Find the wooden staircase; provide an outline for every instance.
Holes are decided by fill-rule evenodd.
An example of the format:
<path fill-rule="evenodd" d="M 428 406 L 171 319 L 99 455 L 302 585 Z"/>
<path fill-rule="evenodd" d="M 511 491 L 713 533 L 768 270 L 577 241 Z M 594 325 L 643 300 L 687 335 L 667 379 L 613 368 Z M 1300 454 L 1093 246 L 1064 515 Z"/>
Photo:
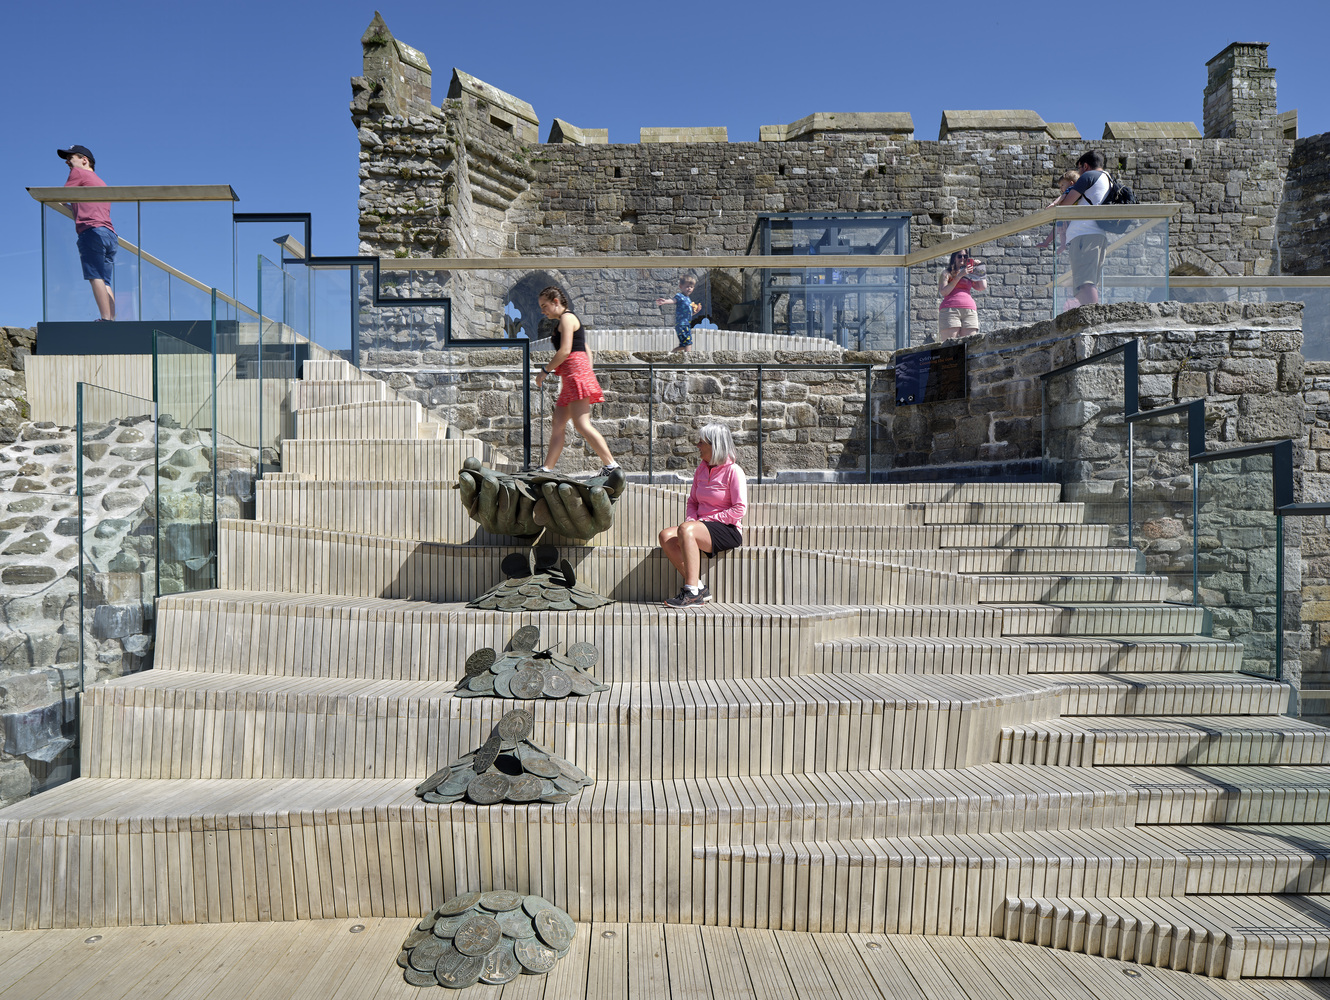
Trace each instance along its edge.
<path fill-rule="evenodd" d="M 1204 610 L 1163 603 L 1163 580 L 1135 573 L 1136 552 L 1108 546 L 1108 532 L 1046 484 L 751 485 L 746 545 L 707 567 L 716 603 L 685 613 L 661 607 L 678 578 L 653 546 L 657 529 L 682 518 L 683 486 L 629 487 L 612 529 L 588 544 L 563 544 L 583 581 L 620 602 L 592 612 L 511 614 L 467 610 L 463 602 L 496 582 L 511 540 L 491 537 L 464 516 L 449 486 L 466 456 L 506 462 L 339 362 L 316 361 L 294 393 L 297 437 L 282 445 L 283 472 L 258 483 L 257 520 L 220 524 L 219 590 L 160 599 L 155 670 L 88 689 L 82 704 L 82 778 L 0 812 L 0 929 L 416 915 L 454 891 L 502 887 L 545 895 L 579 920 L 686 923 L 793 930 L 996 936 L 1215 976 L 1324 976 L 1330 946 L 1327 870 L 1330 842 L 1330 730 L 1287 717 L 1288 686 L 1241 674 L 1241 645 L 1207 637 Z M 585 768 L 597 783 L 567 805 L 428 806 L 412 794 L 415 783 L 480 742 L 512 702 L 450 697 L 465 656 L 482 645 L 501 646 L 519 624 L 540 625 L 543 643 L 595 642 L 606 693 L 532 705 L 537 738 Z"/>

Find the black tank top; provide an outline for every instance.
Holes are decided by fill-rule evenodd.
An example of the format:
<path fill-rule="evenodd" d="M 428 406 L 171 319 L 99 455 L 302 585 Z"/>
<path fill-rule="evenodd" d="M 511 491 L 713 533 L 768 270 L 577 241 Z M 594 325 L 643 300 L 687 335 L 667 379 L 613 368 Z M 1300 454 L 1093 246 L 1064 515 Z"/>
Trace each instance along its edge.
<path fill-rule="evenodd" d="M 578 326 L 572 333 L 572 343 L 570 353 L 586 353 L 585 331 L 578 319 Z M 556 334 L 560 334 L 561 340 L 561 332 L 556 329 Z"/>

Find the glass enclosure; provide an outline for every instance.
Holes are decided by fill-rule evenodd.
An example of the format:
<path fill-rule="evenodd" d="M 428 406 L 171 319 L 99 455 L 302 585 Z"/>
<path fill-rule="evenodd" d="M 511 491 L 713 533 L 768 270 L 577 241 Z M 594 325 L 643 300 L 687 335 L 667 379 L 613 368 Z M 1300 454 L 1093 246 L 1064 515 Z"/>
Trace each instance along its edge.
<path fill-rule="evenodd" d="M 1242 671 L 1271 679 L 1282 677 L 1282 568 L 1283 556 L 1282 519 L 1274 513 L 1274 458 L 1269 452 L 1226 457 L 1220 452 L 1197 462 L 1197 515 L 1195 536 L 1198 600 L 1213 616 L 1213 636 L 1243 643 Z"/>
<path fill-rule="evenodd" d="M 741 269 L 742 297 L 739 301 L 710 302 L 711 313 L 720 325 L 749 332 L 813 337 L 852 349 L 890 350 L 908 343 L 909 281 L 905 267 L 874 269 L 851 266 L 820 266 L 811 260 L 807 266 Z M 758 215 L 746 253 L 768 256 L 814 257 L 823 256 L 904 256 L 910 252 L 909 212 Z"/>

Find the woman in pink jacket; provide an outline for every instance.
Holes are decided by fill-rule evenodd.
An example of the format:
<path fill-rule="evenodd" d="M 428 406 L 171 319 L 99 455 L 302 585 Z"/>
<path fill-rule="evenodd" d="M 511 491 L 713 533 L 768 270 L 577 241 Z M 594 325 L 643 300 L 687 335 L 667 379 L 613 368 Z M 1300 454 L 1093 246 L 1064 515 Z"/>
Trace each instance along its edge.
<path fill-rule="evenodd" d="M 698 607 L 713 599 L 709 589 L 700 583 L 701 553 L 710 558 L 720 552 L 739 547 L 742 542 L 740 521 L 747 507 L 745 471 L 734 461 L 734 447 L 730 430 L 722 424 L 710 423 L 701 428 L 697 444 L 702 458 L 695 472 L 686 507 L 686 519 L 679 526 L 666 528 L 659 533 L 659 542 L 667 557 L 684 578 L 684 583 L 678 595 L 665 601 L 666 606 L 680 609 Z"/>

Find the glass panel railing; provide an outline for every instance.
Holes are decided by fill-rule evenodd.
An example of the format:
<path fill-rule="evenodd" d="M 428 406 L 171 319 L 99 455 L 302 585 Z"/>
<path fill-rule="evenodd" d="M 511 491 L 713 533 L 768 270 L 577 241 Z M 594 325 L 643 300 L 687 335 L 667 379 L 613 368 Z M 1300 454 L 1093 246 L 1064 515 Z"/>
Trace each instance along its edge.
<path fill-rule="evenodd" d="M 151 667 L 157 563 L 157 511 L 153 496 L 157 475 L 158 433 L 150 400 L 79 382 L 77 435 L 79 588 L 81 681 L 84 685 Z M 169 444 L 183 432 L 179 429 L 164 429 L 161 436 Z"/>
<path fill-rule="evenodd" d="M 1142 555 L 1146 572 L 1166 578 L 1164 601 L 1191 604 L 1195 601 L 1194 517 L 1194 467 L 1189 460 L 1191 434 L 1189 410 L 1183 409 L 1158 415 L 1140 413 L 1131 422 L 1131 543 Z"/>
<path fill-rule="evenodd" d="M 300 375 L 309 350 L 305 337 L 286 321 L 293 285 L 290 275 L 279 265 L 259 254 L 257 272 L 258 318 L 253 327 L 254 339 L 246 338 L 237 367 L 238 378 L 254 381 L 256 395 L 254 413 L 257 420 L 253 443 L 260 450 L 259 469 L 278 469 L 280 462 L 281 441 L 295 436 L 295 420 L 291 396 L 293 383 Z"/>
<path fill-rule="evenodd" d="M 62 431 L 38 432 L 20 443 L 24 460 L 0 467 L 0 591 L 3 595 L 4 627 L 0 631 L 0 650 L 8 690 L 2 731 L 6 764 L 6 790 L 0 797 L 5 802 L 58 785 L 77 775 L 78 694 L 80 685 L 79 629 L 74 614 L 78 606 L 78 499 L 74 492 L 74 459 L 68 438 Z M 12 443 L 3 447 L 6 458 L 19 456 Z M 54 443 L 61 451 L 36 454 Z M 27 773 L 14 772 L 13 763 L 24 765 Z"/>
<path fill-rule="evenodd" d="M 140 317 L 140 262 L 137 251 L 139 206 L 134 201 L 110 204 L 112 232 L 102 227 L 89 227 L 83 232 L 77 232 L 72 210 L 64 204 L 48 203 L 42 205 L 43 318 L 47 322 L 84 322 L 107 318 L 132 320 Z M 103 288 L 110 298 L 103 298 Z"/>
<path fill-rule="evenodd" d="M 1128 431 L 1125 421 L 1127 384 L 1127 349 L 1104 354 L 1077 366 L 1043 377 L 1043 457 L 1044 481 L 1062 483 L 1062 501 L 1084 504 L 1084 522 L 1110 526 L 1110 545 L 1128 545 L 1129 510 Z M 1134 342 L 1125 347 L 1134 350 Z"/>
<path fill-rule="evenodd" d="M 1167 219 L 1138 219 L 1124 213 L 1119 219 L 1070 220 L 1065 233 L 1067 247 L 1056 255 L 1055 312 L 1090 303 L 1141 302 L 1164 301 L 1169 297 L 1169 225 Z"/>
<path fill-rule="evenodd" d="M 1274 513 L 1273 458 L 1269 453 L 1246 454 L 1225 458 L 1221 452 L 1197 463 L 1197 514 L 1195 536 L 1198 600 L 1212 615 L 1214 637 L 1243 643 L 1242 672 L 1278 680 L 1282 675 L 1280 629 L 1283 544 L 1280 520 Z"/>
<path fill-rule="evenodd" d="M 1303 341 L 1301 351 L 1305 361 L 1330 361 L 1330 278 L 1323 278 L 1324 284 L 1316 285 L 1305 284 L 1291 285 L 1245 286 L 1238 289 L 1238 301 L 1245 303 L 1296 302 L 1302 303 L 1301 320 Z"/>
<path fill-rule="evenodd" d="M 254 514 L 254 482 L 260 475 L 263 449 L 261 442 L 263 416 L 270 413 L 265 393 L 280 393 L 280 402 L 289 396 L 289 383 L 282 380 L 252 378 L 252 367 L 244 363 L 249 356 L 240 341 L 241 325 L 246 331 L 255 328 L 249 324 L 238 325 L 227 321 L 227 302 L 214 290 L 214 306 L 218 319 L 213 323 L 212 356 L 214 378 L 215 421 L 213 425 L 213 457 L 215 512 L 217 518 L 252 518 Z"/>
<path fill-rule="evenodd" d="M 212 350 L 154 331 L 153 382 L 159 426 L 165 432 L 159 437 L 156 460 L 156 494 L 159 535 L 157 578 L 159 593 L 174 593 L 213 588 L 216 584 L 216 548 L 215 525 L 217 516 L 216 477 L 214 356 Z"/>
<path fill-rule="evenodd" d="M 335 267 L 319 267 L 309 269 L 310 295 L 310 339 L 324 349 L 350 360 L 352 328 L 352 267 L 343 265 Z"/>

